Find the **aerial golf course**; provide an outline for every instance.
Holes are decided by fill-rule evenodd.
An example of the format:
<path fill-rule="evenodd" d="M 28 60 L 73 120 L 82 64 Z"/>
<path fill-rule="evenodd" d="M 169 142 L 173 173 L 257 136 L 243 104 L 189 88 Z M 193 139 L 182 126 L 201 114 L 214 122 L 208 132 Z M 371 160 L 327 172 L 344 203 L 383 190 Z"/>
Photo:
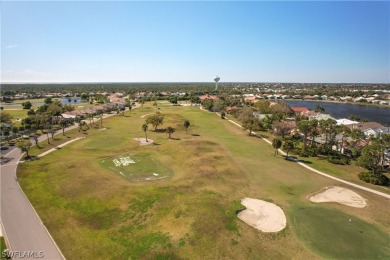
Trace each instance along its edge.
<path fill-rule="evenodd" d="M 329 258 L 369 258 L 388 259 L 390 255 L 390 211 L 389 200 L 367 192 L 343 186 L 358 193 L 368 202 L 365 208 L 356 208 L 336 203 L 314 203 L 309 200 L 309 196 L 329 186 L 341 185 L 335 181 L 322 177 L 278 156 L 274 157 L 274 152 L 271 146 L 259 138 L 249 136 L 245 131 L 212 113 L 203 111 L 196 107 L 173 106 L 167 102 L 158 103 L 165 123 L 156 130 L 150 125 L 146 135 L 154 144 L 141 145 L 133 138 L 144 138 L 145 134 L 141 127 L 145 122 L 143 115 L 154 113 L 156 109 L 151 104 L 104 120 L 102 127 L 92 127 L 87 131 L 79 133 L 77 128 L 65 134 L 71 137 L 86 136 L 37 160 L 20 164 L 17 171 L 21 186 L 66 258 L 73 259 L 110 259 L 165 258 L 208 259 L 224 258 L 235 259 L 276 259 L 293 257 L 298 259 Z M 286 214 L 286 228 L 274 233 L 261 232 L 237 218 L 236 212 L 244 208 L 239 201 L 247 197 L 254 198 L 277 204 Z M 171 138 L 162 130 L 169 126 L 176 129 Z M 183 125 L 184 120 L 189 120 L 191 124 L 187 132 Z M 34 155 L 42 153 L 37 147 L 29 152 Z"/>

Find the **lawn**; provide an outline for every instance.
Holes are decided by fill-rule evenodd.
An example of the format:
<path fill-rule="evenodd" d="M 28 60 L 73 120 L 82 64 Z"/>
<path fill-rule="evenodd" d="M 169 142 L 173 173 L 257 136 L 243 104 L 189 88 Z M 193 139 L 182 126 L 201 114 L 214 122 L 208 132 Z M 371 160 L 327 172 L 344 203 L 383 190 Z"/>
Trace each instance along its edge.
<path fill-rule="evenodd" d="M 303 208 L 298 208 L 295 212 L 293 225 L 299 236 L 308 246 L 325 258 L 361 259 L 387 258 L 390 254 L 389 239 L 389 235 L 380 231 L 376 228 L 351 215 L 342 213 L 334 210 L 314 207 L 307 207 Z"/>
<path fill-rule="evenodd" d="M 77 254 L 79 259 L 178 258 L 245 258 L 249 259 L 266 258 L 314 258 L 325 254 L 312 247 L 293 226 L 296 207 L 313 207 L 307 196 L 325 187 L 337 183 L 306 170 L 292 162 L 284 160 L 281 156 L 274 157 L 272 147 L 259 138 L 248 136 L 246 132 L 226 120 L 221 119 L 212 113 L 201 111 L 197 108 L 173 106 L 166 102 L 159 102 L 158 106 L 165 117 L 165 122 L 158 130 L 171 125 L 176 130 L 171 139 L 162 131 L 148 131 L 148 138 L 155 140 L 154 145 L 141 146 L 132 138 L 145 137 L 141 127 L 145 120 L 142 115 L 154 113 L 155 109 L 150 103 L 123 116 L 115 116 L 103 121 L 104 130 L 94 128 L 87 131 L 86 138 L 75 142 L 38 160 L 21 164 L 18 168 L 20 184 L 67 259 Z M 238 201 L 246 196 L 274 202 L 286 212 L 287 228 L 276 234 L 261 233 L 236 218 L 235 212 L 242 207 Z M 317 204 L 316 208 L 333 210 L 335 218 L 340 214 L 346 214 L 379 231 L 372 233 L 371 239 L 381 239 L 390 229 L 389 208 L 384 206 L 389 201 L 359 190 L 354 190 L 370 201 L 366 209 L 355 209 L 336 204 Z M 143 166 L 140 160 L 137 167 L 147 173 L 162 164 L 169 173 L 167 178 L 151 181 L 133 181 L 101 163 L 104 159 L 121 157 L 125 155 L 135 159 L 147 156 L 148 160 Z M 186 134 L 183 122 L 186 118 L 191 124 Z M 368 247 L 368 251 L 373 257 L 377 247 Z M 76 129 L 68 135 L 78 135 Z M 150 160 L 157 162 L 154 167 Z M 351 234 L 351 239 L 359 234 Z"/>
<path fill-rule="evenodd" d="M 0 259 L 7 259 L 7 258 L 3 256 L 2 252 L 6 249 L 7 249 L 6 244 L 4 239 L 5 238 L 1 236 L 0 239 Z"/>
<path fill-rule="evenodd" d="M 28 114 L 27 116 L 28 109 L 24 109 L 20 106 L 14 107 L 16 106 L 6 106 L 3 111 L 5 111 L 12 115 L 14 120 L 19 119 L 23 119 L 28 117 Z"/>

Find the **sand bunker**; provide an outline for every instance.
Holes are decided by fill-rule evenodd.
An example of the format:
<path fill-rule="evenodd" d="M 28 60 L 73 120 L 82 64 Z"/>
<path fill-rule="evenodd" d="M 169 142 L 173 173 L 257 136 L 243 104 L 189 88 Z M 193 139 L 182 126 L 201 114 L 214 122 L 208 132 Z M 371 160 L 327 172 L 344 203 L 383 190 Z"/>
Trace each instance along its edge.
<path fill-rule="evenodd" d="M 350 190 L 340 187 L 326 187 L 325 191 L 316 195 L 309 197 L 310 201 L 317 203 L 326 202 L 335 202 L 349 206 L 359 208 L 364 208 L 366 205 L 366 200 L 362 197 L 356 193 Z"/>
<path fill-rule="evenodd" d="M 139 143 L 139 145 L 149 145 L 153 143 L 155 141 L 153 140 L 148 138 L 146 142 L 146 138 L 135 138 L 133 139 Z"/>
<path fill-rule="evenodd" d="M 282 209 L 276 205 L 272 203 L 256 199 L 246 198 L 241 200 L 241 204 L 247 208 L 241 211 L 238 216 L 241 220 L 253 227 L 264 232 L 276 232 L 280 231 L 286 227 L 286 218 L 284 213 Z"/>

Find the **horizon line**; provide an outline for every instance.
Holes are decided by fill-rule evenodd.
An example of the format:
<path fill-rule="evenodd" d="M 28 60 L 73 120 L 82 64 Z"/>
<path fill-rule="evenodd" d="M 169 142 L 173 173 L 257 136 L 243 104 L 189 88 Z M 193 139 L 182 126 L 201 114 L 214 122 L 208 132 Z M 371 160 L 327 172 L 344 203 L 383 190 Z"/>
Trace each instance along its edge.
<path fill-rule="evenodd" d="M 200 83 L 205 84 L 205 83 L 209 84 L 213 84 L 216 82 L 202 81 L 157 81 L 142 81 L 138 82 L 124 81 L 105 82 L 93 81 L 87 82 L 89 81 L 82 81 L 78 82 L 0 82 L 0 84 L 184 84 L 182 83 L 189 84 L 198 84 Z M 224 82 L 218 82 L 220 84 L 242 83 L 267 84 L 364 84 L 368 85 L 368 84 L 372 85 L 377 84 L 386 84 L 384 85 L 390 84 L 390 82 L 269 82 L 263 81 L 265 82 L 257 81 L 228 81 Z"/>

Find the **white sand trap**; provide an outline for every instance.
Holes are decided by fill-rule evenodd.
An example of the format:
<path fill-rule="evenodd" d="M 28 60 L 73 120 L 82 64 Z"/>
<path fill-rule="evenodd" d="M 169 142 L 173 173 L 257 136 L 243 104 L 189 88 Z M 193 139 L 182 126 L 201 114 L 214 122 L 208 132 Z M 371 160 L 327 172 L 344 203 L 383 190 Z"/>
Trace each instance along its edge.
<path fill-rule="evenodd" d="M 247 208 L 238 214 L 238 217 L 243 221 L 249 225 L 261 231 L 266 232 L 278 232 L 282 230 L 286 227 L 286 218 L 284 213 L 282 209 L 278 206 L 272 203 L 256 199 L 246 198 L 241 200 L 241 204 Z"/>
<path fill-rule="evenodd" d="M 135 138 L 133 139 L 139 143 L 139 145 L 149 145 L 153 143 L 155 141 L 153 140 L 148 138 L 148 142 L 146 142 L 146 138 Z"/>
<path fill-rule="evenodd" d="M 326 190 L 323 192 L 310 197 L 310 201 L 317 203 L 328 202 L 335 202 L 349 206 L 359 208 L 364 208 L 366 205 L 366 200 L 358 194 L 350 190 L 340 187 L 335 187 L 326 187 Z"/>

